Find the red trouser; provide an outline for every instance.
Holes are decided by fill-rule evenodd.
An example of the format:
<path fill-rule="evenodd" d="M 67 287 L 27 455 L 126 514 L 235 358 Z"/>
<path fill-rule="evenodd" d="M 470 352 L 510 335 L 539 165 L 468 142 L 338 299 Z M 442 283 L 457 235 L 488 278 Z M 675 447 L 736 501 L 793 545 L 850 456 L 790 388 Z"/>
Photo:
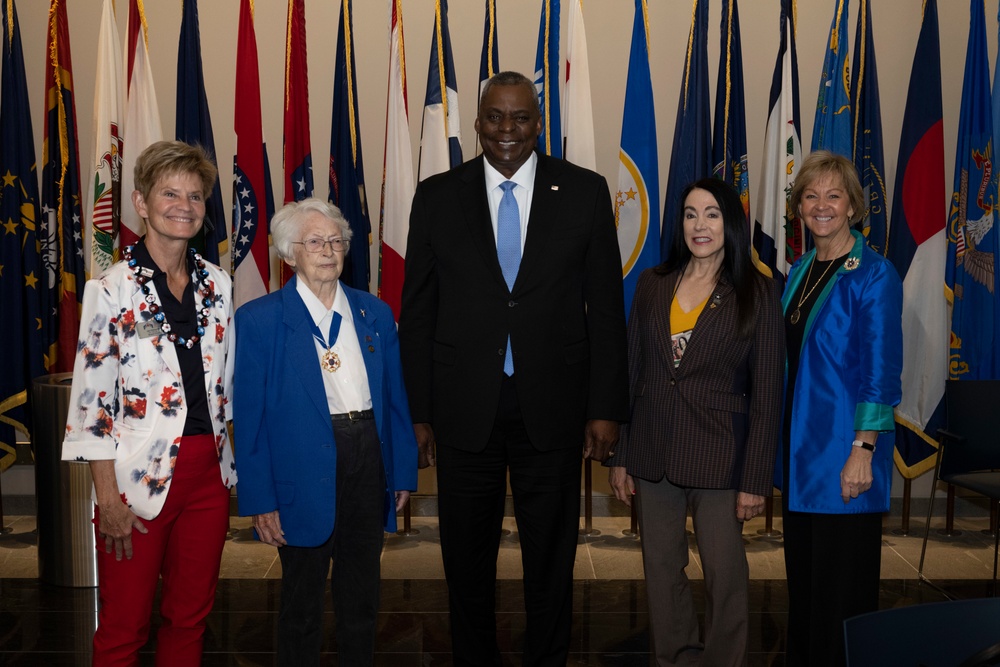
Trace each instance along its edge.
<path fill-rule="evenodd" d="M 167 498 L 161 513 L 153 520 L 141 519 L 149 533 L 132 532 L 133 558 L 116 561 L 114 551 L 105 554 L 105 541 L 98 535 L 97 541 L 100 606 L 98 628 L 94 637 L 93 666 L 139 665 L 138 651 L 147 642 L 152 606 L 158 579 L 163 578 L 160 610 L 163 621 L 157 635 L 156 666 L 200 665 L 206 617 L 212 608 L 229 518 L 229 490 L 223 485 L 213 435 L 182 437 Z M 95 507 L 95 531 L 99 523 L 98 511 Z"/>

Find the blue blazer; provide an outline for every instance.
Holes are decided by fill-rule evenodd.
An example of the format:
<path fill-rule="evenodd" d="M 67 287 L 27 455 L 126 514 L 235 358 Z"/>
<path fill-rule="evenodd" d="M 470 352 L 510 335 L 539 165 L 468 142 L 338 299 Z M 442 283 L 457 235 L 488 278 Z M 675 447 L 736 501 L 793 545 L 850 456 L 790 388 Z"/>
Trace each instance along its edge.
<path fill-rule="evenodd" d="M 236 495 L 241 517 L 278 510 L 287 544 L 304 547 L 318 546 L 328 539 L 334 528 L 336 509 L 336 449 L 325 391 L 310 326 L 311 318 L 293 279 L 280 290 L 243 305 L 236 312 L 234 330 L 236 337 L 233 407 L 237 468 L 241 473 Z M 355 328 L 364 358 L 385 470 L 385 529 L 395 531 L 395 491 L 417 489 L 417 448 L 403 382 L 395 322 L 389 307 L 373 295 L 341 285 L 352 310 Z"/>
<path fill-rule="evenodd" d="M 862 235 L 854 231 L 855 242 L 851 252 L 818 297 L 805 326 L 794 396 L 784 404 L 791 412 L 790 442 L 780 444 L 791 452 L 788 479 L 783 479 L 782 452 L 777 457 L 775 484 L 787 498 L 792 511 L 837 514 L 885 512 L 889 509 L 895 429 L 893 409 L 901 399 L 902 341 L 902 285 L 894 265 L 867 247 Z M 880 431 L 872 461 L 873 482 L 870 489 L 845 505 L 841 496 L 840 473 L 850 453 L 856 430 Z M 783 299 L 784 312 L 796 305 L 791 302 L 815 253 L 814 249 L 800 258 L 791 268 Z"/>

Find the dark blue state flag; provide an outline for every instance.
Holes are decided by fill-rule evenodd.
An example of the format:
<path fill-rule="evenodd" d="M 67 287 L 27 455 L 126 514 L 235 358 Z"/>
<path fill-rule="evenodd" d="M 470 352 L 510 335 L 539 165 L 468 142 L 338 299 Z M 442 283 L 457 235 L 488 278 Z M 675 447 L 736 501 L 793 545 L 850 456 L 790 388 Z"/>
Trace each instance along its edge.
<path fill-rule="evenodd" d="M 851 138 L 851 106 L 848 55 L 848 0 L 834 0 L 834 14 L 830 29 L 827 48 L 819 87 L 813 131 L 811 150 L 828 150 L 849 158 L 853 155 Z"/>
<path fill-rule="evenodd" d="M 662 260 L 666 260 L 669 250 L 673 226 L 679 218 L 682 205 L 681 193 L 688 184 L 712 175 L 712 148 L 711 117 L 708 82 L 707 36 L 708 28 L 708 0 L 695 0 L 681 84 L 663 212 L 660 242 Z"/>
<path fill-rule="evenodd" d="M 177 140 L 199 145 L 205 149 L 213 163 L 218 168 L 215 152 L 214 134 L 204 79 L 200 42 L 200 32 L 197 0 L 183 0 L 182 19 L 178 50 L 175 136 Z M 217 179 L 206 203 L 205 223 L 201 232 L 190 244 L 199 250 L 208 261 L 219 264 L 220 255 L 226 252 L 228 245 L 228 236 L 225 220 L 225 210 L 222 198 L 220 179 Z"/>
<path fill-rule="evenodd" d="M 0 325 L 0 347 L 4 352 L 4 369 L 0 376 L 0 471 L 7 469 L 15 459 L 15 429 L 30 435 L 30 418 L 28 400 L 32 378 L 45 374 L 44 350 L 41 344 L 42 309 L 55 307 L 43 299 L 44 270 L 40 252 L 38 208 L 38 186 L 30 109 L 20 34 L 15 4 L 3 4 L 3 34 L 2 79 L 0 83 L 0 193 L 0 301 L 3 305 L 3 321 Z"/>
<path fill-rule="evenodd" d="M 888 212 L 886 190 L 880 100 L 870 4 L 871 0 L 860 0 L 854 52 L 853 89 L 853 159 L 864 189 L 867 210 L 861 225 L 869 246 L 884 257 L 888 249 Z"/>
<path fill-rule="evenodd" d="M 347 286 L 369 291 L 371 229 L 365 193 L 361 138 L 357 102 L 358 98 L 354 52 L 352 9 L 352 0 L 342 0 L 335 65 L 329 180 L 329 201 L 340 208 L 354 234 L 341 277 Z"/>
<path fill-rule="evenodd" d="M 498 37 L 496 15 L 496 0 L 485 0 L 484 32 L 480 66 L 479 83 L 479 95 L 481 96 L 483 88 L 487 80 L 499 72 Z"/>
<path fill-rule="evenodd" d="M 542 119 L 542 131 L 538 138 L 538 150 L 547 155 L 562 158 L 563 140 L 561 126 L 560 97 L 559 83 L 561 70 L 559 54 L 560 4 L 559 0 L 542 0 L 539 32 L 535 64 L 534 81 L 537 90 Z"/>
<path fill-rule="evenodd" d="M 999 377 L 998 331 L 997 272 L 998 231 L 995 225 L 997 181 L 993 163 L 992 118 L 983 0 L 971 0 L 971 18 L 960 112 L 954 181 L 948 220 L 948 249 L 945 275 L 946 295 L 952 306 L 949 373 L 951 379 L 995 379 Z"/>
<path fill-rule="evenodd" d="M 744 84 L 738 8 L 737 0 L 723 0 L 721 27 L 721 44 L 719 72 L 716 97 L 713 144 L 714 175 L 732 185 L 739 193 L 748 225 L 750 224 L 750 202 Z"/>
<path fill-rule="evenodd" d="M 902 398 L 894 413 L 896 422 L 895 463 L 904 478 L 912 479 L 934 467 L 937 428 L 943 427 L 943 398 L 948 369 L 948 336 L 947 303 L 943 289 L 946 251 L 945 173 L 940 50 L 937 5 L 936 0 L 927 0 L 912 66 L 900 140 L 887 257 L 895 266 L 902 280 L 904 294 L 902 319 L 903 343 Z"/>

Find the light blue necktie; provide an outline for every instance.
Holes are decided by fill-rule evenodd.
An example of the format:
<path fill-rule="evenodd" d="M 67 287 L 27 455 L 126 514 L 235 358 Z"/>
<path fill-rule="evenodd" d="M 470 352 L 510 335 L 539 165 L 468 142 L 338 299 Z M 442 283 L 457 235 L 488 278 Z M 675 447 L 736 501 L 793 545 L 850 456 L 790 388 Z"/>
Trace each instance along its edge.
<path fill-rule="evenodd" d="M 518 205 L 513 193 L 513 189 L 516 184 L 511 181 L 506 181 L 500 184 L 500 188 L 504 191 L 498 208 L 497 223 L 497 250 L 499 263 L 508 289 L 512 290 L 517 275 L 521 257 L 520 230 L 520 217 Z M 509 376 L 513 375 L 514 370 L 510 339 L 508 335 L 507 347 L 504 364 L 504 373 Z"/>

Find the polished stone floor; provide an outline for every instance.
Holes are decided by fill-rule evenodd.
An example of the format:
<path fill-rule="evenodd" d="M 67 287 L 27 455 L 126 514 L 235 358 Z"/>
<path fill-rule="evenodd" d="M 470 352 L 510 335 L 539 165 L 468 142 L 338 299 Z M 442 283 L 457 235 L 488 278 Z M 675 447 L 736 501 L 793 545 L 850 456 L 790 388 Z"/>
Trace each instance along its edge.
<path fill-rule="evenodd" d="M 0 665 L 89 665 L 90 640 L 96 623 L 96 589 L 59 588 L 39 583 L 34 517 L 5 517 L 9 532 L 0 536 Z M 595 517 L 595 534 L 581 536 L 576 565 L 571 665 L 643 665 L 648 663 L 648 623 L 639 542 L 622 532 L 629 527 L 629 518 Z M 387 537 L 382 560 L 383 581 L 376 664 L 387 666 L 450 665 L 446 592 L 435 517 L 413 519 L 419 534 Z M 234 518 L 223 558 L 222 575 L 206 637 L 204 664 L 242 666 L 272 665 L 281 568 L 274 549 L 253 541 L 246 519 Z M 744 528 L 751 580 L 750 667 L 784 665 L 783 635 L 788 616 L 781 539 L 759 535 L 764 521 L 758 518 Z M 927 574 L 953 598 L 988 596 L 993 556 L 992 538 L 983 532 L 987 519 L 956 519 L 961 534 L 947 538 L 932 531 L 927 558 Z M 887 519 L 883 542 L 881 608 L 887 608 L 945 600 L 944 593 L 916 580 L 923 522 L 914 522 L 908 537 L 893 534 L 898 519 Z M 498 635 L 505 665 L 519 664 L 518 650 L 525 632 L 517 528 L 509 519 L 498 562 Z M 689 571 L 698 608 L 704 610 L 704 588 L 695 539 L 691 537 Z M 338 664 L 331 631 L 324 645 L 323 664 Z M 152 664 L 153 639 L 143 652 L 143 664 Z M 332 614 L 328 614 L 327 629 L 332 628 Z"/>

